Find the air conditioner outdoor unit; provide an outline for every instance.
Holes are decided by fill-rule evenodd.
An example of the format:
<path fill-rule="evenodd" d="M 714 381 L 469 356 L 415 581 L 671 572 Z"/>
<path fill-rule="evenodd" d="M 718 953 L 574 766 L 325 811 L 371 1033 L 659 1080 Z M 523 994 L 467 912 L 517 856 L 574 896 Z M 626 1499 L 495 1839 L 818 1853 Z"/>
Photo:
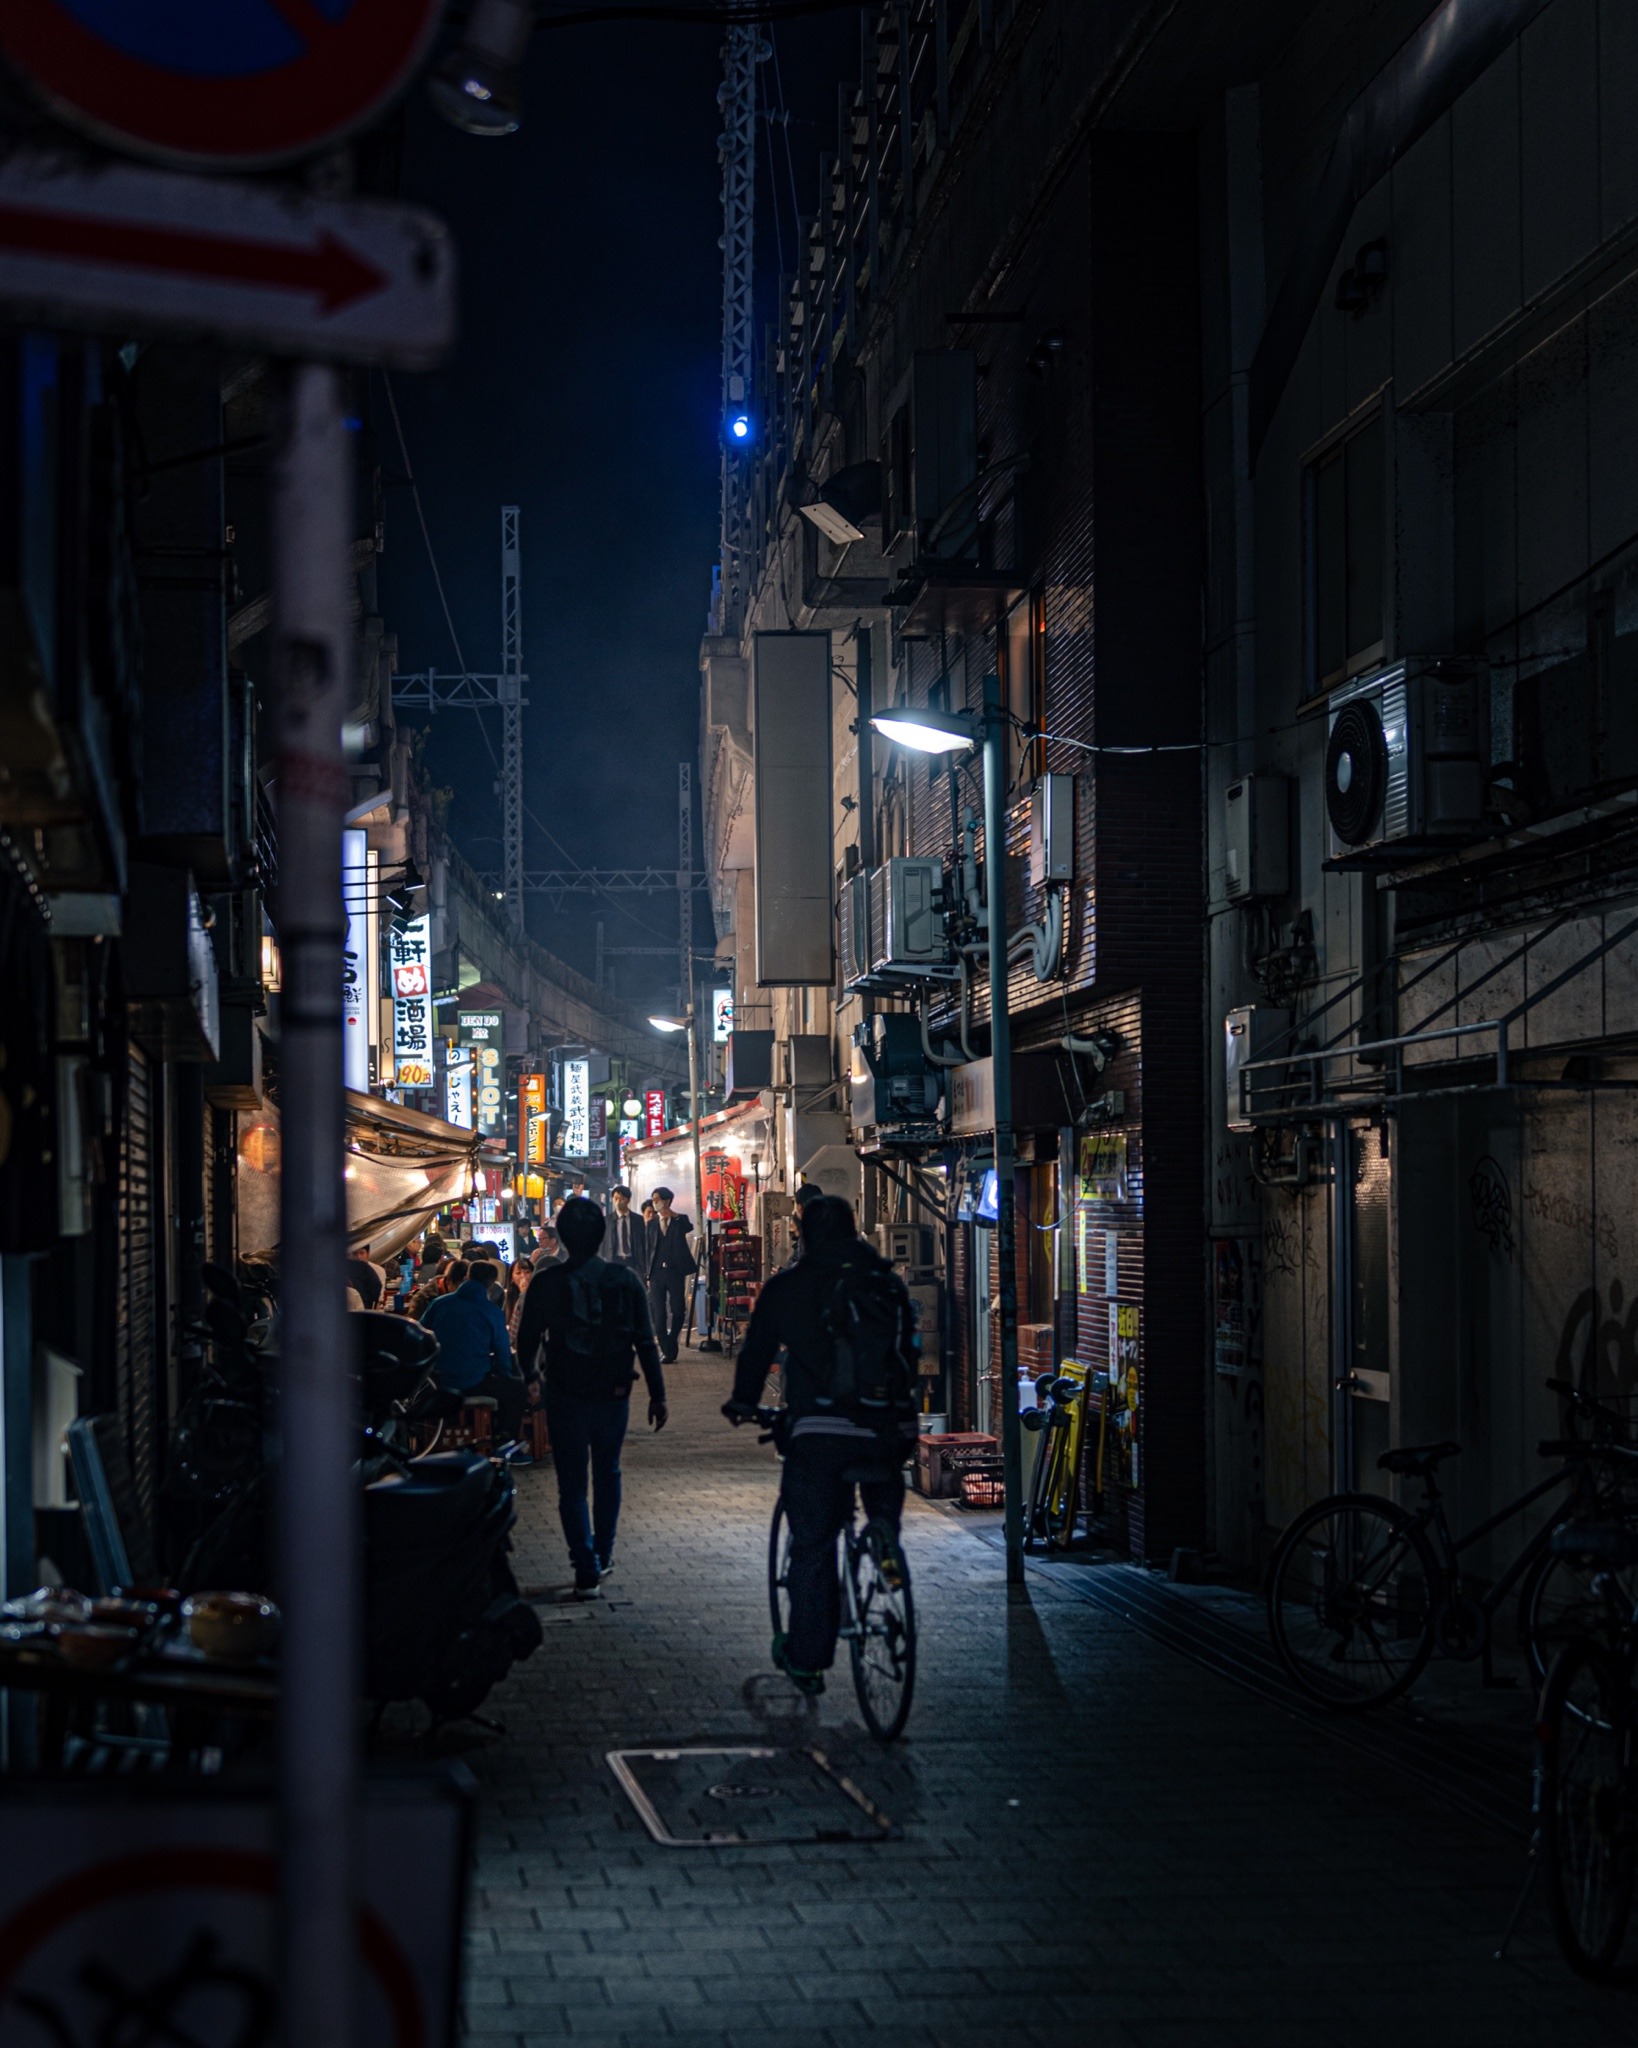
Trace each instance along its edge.
<path fill-rule="evenodd" d="M 873 990 L 878 986 L 870 972 L 871 939 L 869 873 L 861 868 L 853 873 L 837 872 L 838 943 L 837 954 L 842 988 L 849 993 Z"/>
<path fill-rule="evenodd" d="M 1483 831 L 1487 761 L 1487 672 L 1481 662 L 1431 660 L 1397 664 L 1335 690 L 1330 699 L 1325 794 L 1330 858 L 1349 863 L 1383 859 L 1477 836 Z"/>
<path fill-rule="evenodd" d="M 868 893 L 870 921 L 870 971 L 873 978 L 891 980 L 923 977 L 946 962 L 947 950 L 942 909 L 943 865 L 937 857 L 902 856 L 891 859 L 871 873 Z"/>

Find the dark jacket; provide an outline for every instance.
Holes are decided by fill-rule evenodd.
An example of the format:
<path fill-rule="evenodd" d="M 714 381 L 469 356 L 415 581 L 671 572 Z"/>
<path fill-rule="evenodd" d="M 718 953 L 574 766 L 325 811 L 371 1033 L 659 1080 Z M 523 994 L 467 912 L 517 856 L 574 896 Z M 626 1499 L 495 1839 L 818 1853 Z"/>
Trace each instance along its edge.
<path fill-rule="evenodd" d="M 467 1279 L 453 1293 L 438 1297 L 428 1305 L 421 1320 L 438 1338 L 439 1354 L 433 1370 L 438 1384 L 449 1391 L 464 1391 L 478 1384 L 492 1372 L 504 1376 L 516 1375 L 504 1317 L 482 1281 Z"/>
<path fill-rule="evenodd" d="M 830 1383 L 834 1347 L 822 1324 L 830 1296 L 844 1265 L 890 1269 L 873 1248 L 857 1237 L 840 1245 L 822 1246 L 806 1252 L 800 1263 L 772 1274 L 759 1293 L 736 1366 L 733 1400 L 751 1407 L 760 1403 L 768 1373 L 784 1346 L 788 1355 L 784 1370 L 785 1401 L 793 1424 L 817 1412 L 817 1394 Z M 906 1328 L 910 1323 L 909 1295 L 896 1275 L 893 1284 L 903 1293 Z"/>
<path fill-rule="evenodd" d="M 648 1225 L 636 1209 L 629 1210 L 623 1219 L 611 1207 L 607 1216 L 607 1226 L 600 1254 L 610 1261 L 624 1265 L 637 1274 L 640 1279 L 647 1280 L 649 1252 Z M 623 1235 L 627 1242 L 623 1250 L 620 1241 Z"/>
<path fill-rule="evenodd" d="M 602 1395 L 606 1387 L 584 1384 L 585 1366 L 564 1342 L 565 1334 L 576 1322 L 569 1276 L 596 1267 L 592 1277 L 602 1289 L 625 1296 L 623 1323 L 631 1334 L 629 1374 L 620 1392 L 628 1393 L 640 1364 L 651 1400 L 663 1403 L 666 1397 L 661 1363 L 642 1280 L 627 1266 L 597 1258 L 550 1264 L 535 1273 L 526 1293 L 518 1327 L 518 1355 L 528 1376 L 542 1371 L 548 1393 Z"/>
<path fill-rule="evenodd" d="M 697 1272 L 697 1263 L 689 1247 L 688 1234 L 692 1227 L 691 1220 L 674 1209 L 668 1226 L 663 1230 L 657 1218 L 647 1226 L 648 1257 L 647 1276 L 651 1286 L 672 1277 L 687 1277 Z"/>

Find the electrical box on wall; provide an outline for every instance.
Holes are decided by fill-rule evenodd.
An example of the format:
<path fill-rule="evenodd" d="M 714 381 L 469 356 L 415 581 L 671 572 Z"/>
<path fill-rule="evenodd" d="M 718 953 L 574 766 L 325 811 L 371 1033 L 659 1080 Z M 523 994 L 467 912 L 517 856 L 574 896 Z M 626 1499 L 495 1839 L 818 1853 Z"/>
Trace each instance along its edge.
<path fill-rule="evenodd" d="M 1291 1035 L 1292 1011 L 1261 1004 L 1230 1009 L 1225 1018 L 1225 1040 L 1226 1126 L 1231 1131 L 1249 1131 L 1254 1127 L 1242 1098 L 1242 1070 L 1251 1063 L 1274 1055 Z"/>
<path fill-rule="evenodd" d="M 1225 895 L 1230 902 L 1282 896 L 1289 891 L 1289 781 L 1281 774 L 1261 773 L 1248 775 L 1230 784 L 1225 793 Z"/>
<path fill-rule="evenodd" d="M 1058 884 L 1074 878 L 1074 777 L 1067 774 L 1049 774 L 1036 779 L 1031 798 L 1029 862 L 1029 882 L 1035 886 Z"/>

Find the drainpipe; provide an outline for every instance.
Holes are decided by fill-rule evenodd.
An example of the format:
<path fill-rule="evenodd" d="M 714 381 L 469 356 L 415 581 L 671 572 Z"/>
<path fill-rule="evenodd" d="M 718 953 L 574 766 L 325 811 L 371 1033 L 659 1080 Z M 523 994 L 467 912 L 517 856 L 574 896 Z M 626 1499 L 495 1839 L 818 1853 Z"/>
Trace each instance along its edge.
<path fill-rule="evenodd" d="M 1265 323 L 1249 374 L 1249 444 L 1252 469 L 1293 369 L 1358 202 L 1544 9 L 1549 0 L 1443 0 L 1348 109 L 1309 202 L 1300 236 Z"/>

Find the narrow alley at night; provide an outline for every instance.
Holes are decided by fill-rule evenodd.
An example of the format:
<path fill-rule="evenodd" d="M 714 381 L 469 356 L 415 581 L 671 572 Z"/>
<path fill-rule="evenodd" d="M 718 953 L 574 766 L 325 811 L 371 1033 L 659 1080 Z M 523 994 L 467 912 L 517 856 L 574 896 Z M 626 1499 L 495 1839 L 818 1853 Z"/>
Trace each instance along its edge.
<path fill-rule="evenodd" d="M 1638 1930 L 1638 8 L 1621 0 L 9 0 L 0 55 L 0 2048 L 525 2048 L 584 2039 L 622 2048 L 1046 2048 L 1578 2048 L 1633 2038 Z"/>

